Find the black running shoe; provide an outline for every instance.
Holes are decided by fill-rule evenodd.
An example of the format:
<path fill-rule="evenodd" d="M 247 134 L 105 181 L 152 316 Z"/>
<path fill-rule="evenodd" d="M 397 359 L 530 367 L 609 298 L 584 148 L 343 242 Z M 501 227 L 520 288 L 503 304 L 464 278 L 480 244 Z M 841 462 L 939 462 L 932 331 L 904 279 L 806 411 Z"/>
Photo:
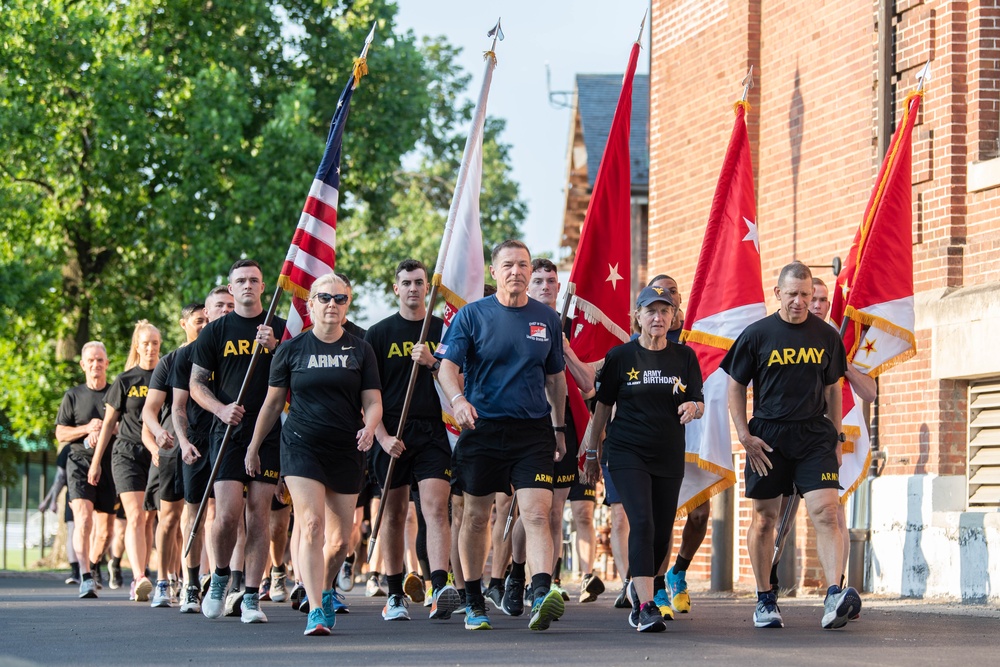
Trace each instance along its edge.
<path fill-rule="evenodd" d="M 631 611 L 629 615 L 629 622 L 632 627 L 639 628 L 641 607 L 637 592 L 635 589 L 634 583 L 630 580 L 626 587 L 626 596 L 631 606 Z"/>
<path fill-rule="evenodd" d="M 505 582 L 504 592 L 500 607 L 501 611 L 510 616 L 519 616 L 523 614 L 524 610 L 524 601 L 522 595 L 522 591 L 525 583 L 524 580 L 513 579 L 509 575 Z"/>
<path fill-rule="evenodd" d="M 657 605 L 653 602 L 647 602 L 641 605 L 638 613 L 636 627 L 638 632 L 663 632 L 666 628 L 663 617 Z"/>
<path fill-rule="evenodd" d="M 627 591 L 629 583 L 629 579 L 626 579 L 623 584 L 620 592 L 614 603 L 614 608 L 628 609 L 632 606 L 627 597 Z"/>
<path fill-rule="evenodd" d="M 504 595 L 504 588 L 500 585 L 493 585 L 488 587 L 484 593 L 484 597 L 492 603 L 496 609 L 501 609 L 501 606 Z"/>

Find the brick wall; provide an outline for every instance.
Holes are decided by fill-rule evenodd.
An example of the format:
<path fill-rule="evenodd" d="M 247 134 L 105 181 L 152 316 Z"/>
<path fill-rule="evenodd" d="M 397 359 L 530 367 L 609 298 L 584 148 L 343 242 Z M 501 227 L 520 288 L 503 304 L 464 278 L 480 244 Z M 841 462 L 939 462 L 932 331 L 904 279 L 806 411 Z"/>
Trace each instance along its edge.
<path fill-rule="evenodd" d="M 733 121 L 731 104 L 741 93 L 740 81 L 751 63 L 756 67 L 748 125 L 757 186 L 757 218 L 766 295 L 780 267 L 795 258 L 814 266 L 815 275 L 832 282 L 831 258 L 846 255 L 878 174 L 878 0 L 795 2 L 772 0 L 652 0 L 650 160 L 649 271 L 668 271 L 686 291 L 692 282 L 708 211 Z M 1000 200 L 995 189 L 966 193 L 966 164 L 997 157 L 1000 147 L 1000 1 L 948 2 L 944 0 L 896 0 L 893 20 L 893 126 L 901 116 L 901 104 L 925 62 L 932 58 L 932 74 L 913 134 L 914 284 L 916 293 L 1000 282 Z M 967 382 L 931 379 L 931 331 L 916 331 L 919 355 L 880 377 L 879 438 L 888 456 L 886 474 L 966 474 Z M 814 559 L 813 536 L 801 510 L 796 548 L 805 558 L 800 568 L 802 585 L 818 585 L 821 579 Z M 692 569 L 692 577 L 709 575 L 710 537 Z M 753 585 L 744 543 L 737 557 L 741 584 Z M 738 518 L 743 536 L 749 519 L 749 506 L 741 500 Z"/>

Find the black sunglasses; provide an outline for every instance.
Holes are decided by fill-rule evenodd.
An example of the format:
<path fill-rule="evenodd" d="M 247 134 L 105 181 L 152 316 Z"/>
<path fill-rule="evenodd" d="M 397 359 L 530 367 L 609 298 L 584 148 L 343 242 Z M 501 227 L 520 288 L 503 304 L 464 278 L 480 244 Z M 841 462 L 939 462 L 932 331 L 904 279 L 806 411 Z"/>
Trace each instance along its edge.
<path fill-rule="evenodd" d="M 332 300 L 338 305 L 346 305 L 349 299 L 348 295 L 342 294 L 333 295 L 326 293 L 316 293 L 314 296 L 320 303 L 326 305 Z"/>

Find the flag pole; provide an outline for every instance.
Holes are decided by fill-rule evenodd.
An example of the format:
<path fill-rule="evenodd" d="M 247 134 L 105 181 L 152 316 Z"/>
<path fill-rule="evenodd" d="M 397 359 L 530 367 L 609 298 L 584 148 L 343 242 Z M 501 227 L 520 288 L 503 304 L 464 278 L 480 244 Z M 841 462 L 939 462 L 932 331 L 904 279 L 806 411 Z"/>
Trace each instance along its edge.
<path fill-rule="evenodd" d="M 450 244 L 451 234 L 468 171 L 468 165 L 463 158 L 458 177 L 458 183 L 450 211 L 436 267 L 442 267 Z M 396 439 L 401 439 L 411 403 L 420 366 L 418 360 L 413 362 L 396 435 Z M 428 335 L 439 290 L 438 280 L 432 280 L 426 312 L 417 344 L 424 344 Z M 367 559 L 370 561 L 377 543 L 385 506 L 384 501 L 379 507 L 373 522 L 368 544 Z M 499 18 L 496 24 L 486 35 L 493 38 L 490 50 L 484 53 L 484 59 L 491 58 L 495 68 L 496 62 L 495 50 L 497 41 L 504 39 Z M 467 139 L 464 155 L 468 155 L 470 147 L 482 139 L 481 133 L 476 131 L 477 123 L 473 118 L 473 129 Z M 384 490 L 392 489 L 391 484 L 395 469 L 397 457 L 391 457 L 385 479 Z"/>
<path fill-rule="evenodd" d="M 206 486 L 183 551 L 184 559 L 188 556 L 203 519 L 223 457 L 227 451 L 235 426 L 228 424 L 211 470 Z M 367 36 L 360 56 L 353 61 L 354 89 L 358 86 L 360 79 L 368 73 L 366 58 L 375 33 L 376 22 Z M 255 344 L 247 370 L 235 402 L 238 406 L 243 403 L 248 386 L 252 378 L 264 346 Z M 270 326 L 283 292 L 280 276 L 267 311 L 263 325 Z"/>

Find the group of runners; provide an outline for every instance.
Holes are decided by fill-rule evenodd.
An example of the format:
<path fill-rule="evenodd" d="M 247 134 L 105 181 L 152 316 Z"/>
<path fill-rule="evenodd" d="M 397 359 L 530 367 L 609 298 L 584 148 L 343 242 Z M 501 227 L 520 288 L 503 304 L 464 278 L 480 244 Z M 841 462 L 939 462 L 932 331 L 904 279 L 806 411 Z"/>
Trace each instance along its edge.
<path fill-rule="evenodd" d="M 409 601 L 429 606 L 429 619 L 445 620 L 463 608 L 466 629 L 491 629 L 489 606 L 511 617 L 527 613 L 531 630 L 544 630 L 563 615 L 569 596 L 560 584 L 564 508 L 570 501 L 580 562 L 580 603 L 595 602 L 606 587 L 595 571 L 594 507 L 601 479 L 612 518 L 611 549 L 625 582 L 614 606 L 629 608 L 628 623 L 641 632 L 663 631 L 673 613 L 691 610 L 685 574 L 706 532 L 707 504 L 690 512 L 675 562 L 668 562 L 685 460 L 685 425 L 705 414 L 702 377 L 696 355 L 678 340 L 683 318 L 677 281 L 660 274 L 638 293 L 631 341 L 611 349 L 602 363 L 585 364 L 571 351 L 556 309 L 558 270 L 548 259 L 532 260 L 525 244 L 510 239 L 493 248 L 490 269 L 496 292 L 461 308 L 448 325 L 435 316 L 424 331 L 429 277 L 424 264 L 408 258 L 397 265 L 393 286 L 399 310 L 366 331 L 347 320 L 353 290 L 346 276 L 333 273 L 316 278 L 305 302 L 313 327 L 287 341 L 282 317 L 265 322 L 263 273 L 255 262 L 241 259 L 230 268 L 227 283 L 180 313 L 187 344 L 160 357 L 161 332 L 144 320 L 136 325 L 125 370 L 107 383 L 107 352 L 99 341 L 84 345 L 81 361 L 87 382 L 65 393 L 55 435 L 67 448 L 66 475 L 81 598 L 95 598 L 103 583 L 100 568 L 119 507 L 124 516 L 124 547 L 131 567 L 130 598 L 209 617 L 239 616 L 244 623 L 267 622 L 260 600 L 287 601 L 307 613 L 305 635 L 328 635 L 348 607 L 342 592 L 352 589 L 364 507 L 375 496 L 385 512 L 366 592 L 388 596 L 381 615 L 388 621 L 410 619 Z M 818 553 L 828 585 L 822 627 L 841 627 L 861 610 L 857 591 L 843 586 L 845 528 L 837 491 L 840 450 L 840 381 L 848 371 L 841 339 L 820 319 L 809 268 L 794 262 L 783 269 L 776 285 L 779 312 L 745 329 L 721 364 L 730 376 L 729 409 L 747 455 L 746 486 L 754 511 L 747 543 L 757 582 L 756 627 L 781 627 L 770 548 L 783 498 L 801 495 L 817 530 Z M 202 527 L 191 532 L 215 462 L 218 469 Z M 810 349 L 797 363 L 773 364 L 772 351 Z M 111 545 L 111 586 L 122 585 L 121 550 Z M 754 419 L 747 420 L 746 387 L 754 386 Z M 441 405 L 460 434 L 452 446 Z M 191 548 L 184 559 L 181 539 L 191 534 Z M 259 347 L 255 370 L 244 386 L 244 378 Z"/>

